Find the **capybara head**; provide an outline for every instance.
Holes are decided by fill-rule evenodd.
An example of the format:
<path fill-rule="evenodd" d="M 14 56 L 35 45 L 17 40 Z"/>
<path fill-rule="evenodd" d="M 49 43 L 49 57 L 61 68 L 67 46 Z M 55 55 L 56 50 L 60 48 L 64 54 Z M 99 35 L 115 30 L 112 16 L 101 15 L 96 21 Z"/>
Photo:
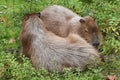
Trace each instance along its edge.
<path fill-rule="evenodd" d="M 35 17 L 39 17 L 42 15 L 39 13 L 33 13 L 31 14 L 27 14 L 23 17 L 23 21 L 22 28 L 20 35 L 20 40 L 22 41 L 22 45 L 23 51 L 22 52 L 26 55 L 24 56 L 30 57 L 29 53 L 28 55 L 28 50 L 30 49 L 31 43 L 33 40 L 33 36 L 28 33 L 32 32 L 32 29 L 30 29 L 36 27 L 32 25 L 34 24 L 32 23 L 31 25 L 30 22 L 34 22 L 34 19 L 38 19 Z M 26 36 L 27 34 L 27 38 Z M 29 24 L 29 25 L 28 26 L 28 24 Z M 36 25 L 37 27 L 37 24 Z M 30 32 L 30 30 L 31 30 L 31 31 Z"/>
<path fill-rule="evenodd" d="M 83 19 L 80 19 L 80 23 L 83 25 L 79 28 L 78 32 L 81 36 L 82 37 L 88 42 L 92 44 L 94 46 L 96 47 L 94 48 L 99 48 L 99 47 L 101 43 L 102 36 L 98 27 L 96 20 L 89 16 L 85 16 L 83 21 Z"/>

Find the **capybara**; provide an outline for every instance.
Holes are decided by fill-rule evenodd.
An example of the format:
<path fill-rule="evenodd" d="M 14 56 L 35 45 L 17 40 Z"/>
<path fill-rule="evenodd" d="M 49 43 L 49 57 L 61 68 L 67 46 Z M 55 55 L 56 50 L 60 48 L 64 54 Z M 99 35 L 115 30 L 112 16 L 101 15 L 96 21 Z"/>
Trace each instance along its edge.
<path fill-rule="evenodd" d="M 24 17 L 22 29 L 20 34 L 20 38 L 22 45 L 23 50 L 23 54 L 24 54 L 31 59 L 33 65 L 36 69 L 41 68 L 47 69 L 48 71 L 52 72 L 57 71 L 61 73 L 62 71 L 63 73 L 64 68 L 72 68 L 73 70 L 78 67 L 81 71 L 84 70 L 85 66 L 88 64 L 94 64 L 101 59 L 100 56 L 100 54 L 95 50 L 93 46 L 88 43 L 82 38 L 78 35 L 73 33 L 70 33 L 67 38 L 60 37 L 56 35 L 50 31 L 46 31 L 48 30 L 44 27 L 46 26 L 42 20 L 40 19 L 38 15 L 33 14 L 29 14 Z M 97 61 L 94 60 L 98 59 L 97 60 Z"/>
<path fill-rule="evenodd" d="M 71 31 L 72 32 L 73 32 L 78 34 L 90 43 L 97 48 L 99 47 L 101 43 L 100 44 L 102 37 L 102 36 L 99 29 L 98 30 L 98 26 L 96 20 L 90 16 L 88 16 L 82 17 L 78 15 L 69 9 L 58 5 L 52 5 L 54 6 L 50 6 L 47 8 L 43 9 L 43 11 L 41 13 L 41 18 L 46 26 L 47 30 L 51 31 L 57 35 L 61 36 L 62 37 L 67 37 Z"/>

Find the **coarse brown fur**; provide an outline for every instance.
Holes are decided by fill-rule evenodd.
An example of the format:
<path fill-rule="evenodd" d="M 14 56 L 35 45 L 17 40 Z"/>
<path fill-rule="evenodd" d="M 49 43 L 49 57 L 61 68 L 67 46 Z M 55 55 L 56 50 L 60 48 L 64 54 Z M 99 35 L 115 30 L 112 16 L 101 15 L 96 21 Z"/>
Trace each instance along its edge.
<path fill-rule="evenodd" d="M 98 60 L 99 62 L 100 57 L 99 53 L 88 43 L 82 38 L 79 36 L 73 33 L 69 34 L 69 36 L 65 38 L 61 37 L 58 36 L 45 29 L 45 25 L 43 22 L 37 15 L 33 14 L 31 15 L 27 15 L 24 17 L 23 24 L 21 31 L 20 38 L 22 44 L 23 50 L 23 54 L 24 54 L 31 59 L 32 63 L 33 64 L 35 68 L 44 68 L 51 72 L 57 71 L 59 72 L 63 72 L 63 69 L 66 68 L 70 68 L 74 69 L 77 67 L 78 67 L 82 70 L 84 70 L 85 66 L 88 64 L 93 64 L 97 63 Z M 94 60 L 98 59 L 97 60 L 97 61 Z"/>
<path fill-rule="evenodd" d="M 61 36 L 62 37 L 67 37 L 71 31 L 72 32 L 73 32 L 78 34 L 90 43 L 96 47 L 98 47 L 100 44 L 102 37 L 102 36 L 99 29 L 98 28 L 96 20 L 89 16 L 82 17 L 78 15 L 69 9 L 66 8 L 61 6 L 55 5 L 51 6 L 48 6 L 50 7 L 44 9 L 41 13 L 41 18 L 46 25 L 47 30 L 51 31 L 57 35 Z"/>

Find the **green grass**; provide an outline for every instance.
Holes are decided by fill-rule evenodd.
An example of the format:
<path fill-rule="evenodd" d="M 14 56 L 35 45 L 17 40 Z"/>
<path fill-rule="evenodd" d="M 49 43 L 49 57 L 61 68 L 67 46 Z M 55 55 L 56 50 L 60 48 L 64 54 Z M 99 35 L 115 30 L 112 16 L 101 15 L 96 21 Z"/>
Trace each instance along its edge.
<path fill-rule="evenodd" d="M 120 6 L 120 0 L 110 0 L 112 1 L 106 0 L 85 0 L 87 1 L 81 0 L 32 0 L 0 0 L 0 80 L 104 80 L 107 75 L 115 75 L 119 78 L 117 79 L 120 80 L 120 31 L 120 9 L 119 4 Z M 69 70 L 70 69 L 65 70 L 65 74 L 58 74 L 57 72 L 53 73 L 49 73 L 45 70 L 35 70 L 32 66 L 29 59 L 21 55 L 21 54 L 18 47 L 21 45 L 19 39 L 19 35 L 21 27 L 22 19 L 23 15 L 27 13 L 38 12 L 39 12 L 46 7 L 55 4 L 56 4 L 64 6 L 72 10 L 78 14 L 82 16 L 83 16 L 87 15 L 91 13 L 95 15 L 92 15 L 97 19 L 99 27 L 103 34 L 103 43 L 102 47 L 100 51 L 105 57 L 105 63 L 100 64 L 93 68 L 89 68 L 87 71 L 81 72 L 79 70 L 75 73 Z M 10 38 L 16 39 L 14 43 L 9 43 Z"/>

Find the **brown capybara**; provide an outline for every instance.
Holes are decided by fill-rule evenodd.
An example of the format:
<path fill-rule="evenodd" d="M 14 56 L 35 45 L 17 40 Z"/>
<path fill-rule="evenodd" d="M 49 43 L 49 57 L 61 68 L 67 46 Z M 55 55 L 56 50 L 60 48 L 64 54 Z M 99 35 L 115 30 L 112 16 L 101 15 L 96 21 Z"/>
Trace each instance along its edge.
<path fill-rule="evenodd" d="M 93 64 L 97 63 L 95 60 L 99 61 L 100 57 L 99 53 L 95 50 L 93 46 L 88 43 L 82 38 L 78 35 L 73 33 L 70 33 L 67 38 L 60 37 L 51 32 L 46 30 L 45 26 L 46 26 L 43 22 L 39 17 L 40 16 L 33 14 L 29 14 L 31 15 L 27 15 L 24 17 L 23 24 L 20 36 L 21 44 L 22 42 L 23 54 L 24 54 L 31 59 L 33 65 L 36 69 L 41 68 L 47 69 L 48 71 L 52 72 L 57 71 L 62 73 L 64 68 L 70 68 L 74 69 L 78 67 L 81 71 L 84 70 L 85 66 L 88 64 Z"/>
<path fill-rule="evenodd" d="M 54 6 L 50 6 L 47 8 L 43 9 L 43 11 L 41 13 L 41 18 L 46 25 L 47 30 L 51 31 L 57 35 L 58 35 L 62 37 L 67 37 L 71 31 L 72 32 L 73 32 L 78 34 L 90 43 L 97 48 L 99 47 L 101 43 L 100 44 L 102 37 L 102 36 L 99 29 L 98 28 L 96 20 L 89 16 L 82 17 L 78 15 L 69 9 L 66 8 L 58 5 L 52 5 Z"/>

